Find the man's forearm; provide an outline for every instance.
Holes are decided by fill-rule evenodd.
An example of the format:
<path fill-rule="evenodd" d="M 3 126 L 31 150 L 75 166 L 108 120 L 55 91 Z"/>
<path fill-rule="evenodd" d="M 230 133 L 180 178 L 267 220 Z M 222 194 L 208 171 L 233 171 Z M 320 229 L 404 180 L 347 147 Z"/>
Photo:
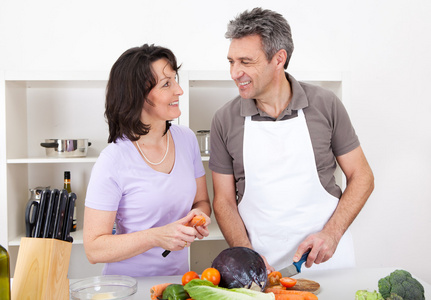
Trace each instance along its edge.
<path fill-rule="evenodd" d="M 346 189 L 340 199 L 337 207 L 332 216 L 325 226 L 323 231 L 329 233 L 339 241 L 345 232 L 352 223 L 362 209 L 374 188 L 374 178 L 370 168 L 364 168 L 359 174 L 355 174 L 348 180 Z"/>
<path fill-rule="evenodd" d="M 230 247 L 240 246 L 245 247 L 252 248 L 249 240 L 247 234 L 244 224 L 238 212 L 237 206 L 228 205 L 227 201 L 224 201 L 215 197 L 214 200 L 214 213 L 218 224 L 226 240 Z"/>

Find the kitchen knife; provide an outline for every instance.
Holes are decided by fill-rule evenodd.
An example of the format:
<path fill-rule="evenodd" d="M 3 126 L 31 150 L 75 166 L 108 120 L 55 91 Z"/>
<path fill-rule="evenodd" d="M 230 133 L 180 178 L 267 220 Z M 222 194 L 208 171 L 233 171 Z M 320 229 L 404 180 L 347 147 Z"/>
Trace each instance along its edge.
<path fill-rule="evenodd" d="M 33 237 L 37 238 L 41 237 L 43 224 L 44 224 L 44 220 L 45 216 L 46 208 L 47 197 L 49 197 L 50 191 L 49 189 L 46 189 L 41 192 L 38 214 L 35 228 Z"/>
<path fill-rule="evenodd" d="M 76 199 L 76 194 L 74 193 L 70 193 L 68 199 L 67 207 L 64 221 L 63 225 L 62 240 L 66 241 L 73 242 L 73 238 L 70 236 L 70 232 L 73 220 L 73 215 L 74 207 Z"/>
<path fill-rule="evenodd" d="M 66 207 L 68 200 L 68 192 L 64 189 L 59 192 L 58 202 L 57 200 L 57 206 L 55 210 L 55 215 L 54 222 L 53 233 L 52 237 L 60 240 L 62 239 L 62 232 L 66 211 Z"/>
<path fill-rule="evenodd" d="M 37 217 L 39 205 L 40 200 L 32 200 L 27 203 L 26 208 L 25 215 L 26 233 L 26 237 L 32 237 L 34 234 L 35 226 L 36 228 Z"/>
<path fill-rule="evenodd" d="M 54 188 L 49 195 L 49 199 L 47 203 L 46 217 L 45 220 L 43 229 L 43 233 L 42 237 L 44 238 L 48 238 L 52 237 L 53 227 L 55 215 L 55 209 L 58 199 L 58 190 Z"/>
<path fill-rule="evenodd" d="M 47 238 L 50 237 L 50 231 L 52 232 L 51 228 L 52 224 L 53 216 L 53 212 L 55 205 L 55 200 L 56 195 L 59 191 L 55 189 L 49 193 L 49 197 L 47 199 L 47 203 L 46 216 L 44 222 L 42 236 L 43 238 Z"/>
<path fill-rule="evenodd" d="M 302 255 L 301 259 L 297 262 L 295 262 L 287 267 L 282 269 L 279 271 L 282 275 L 282 277 L 291 277 L 301 272 L 301 268 L 303 263 L 307 260 L 310 250 L 309 250 Z"/>

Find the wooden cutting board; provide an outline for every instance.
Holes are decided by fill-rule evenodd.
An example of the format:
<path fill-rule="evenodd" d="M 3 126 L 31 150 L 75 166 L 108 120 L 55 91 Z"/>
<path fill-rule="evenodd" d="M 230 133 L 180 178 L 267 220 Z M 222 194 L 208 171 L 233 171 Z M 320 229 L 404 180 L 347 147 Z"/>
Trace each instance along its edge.
<path fill-rule="evenodd" d="M 310 292 L 317 295 L 319 293 L 320 289 L 320 285 L 318 282 L 306 279 L 299 278 L 301 279 L 297 279 L 297 283 L 293 287 L 289 288 L 285 288 L 288 290 L 292 290 L 305 291 Z"/>

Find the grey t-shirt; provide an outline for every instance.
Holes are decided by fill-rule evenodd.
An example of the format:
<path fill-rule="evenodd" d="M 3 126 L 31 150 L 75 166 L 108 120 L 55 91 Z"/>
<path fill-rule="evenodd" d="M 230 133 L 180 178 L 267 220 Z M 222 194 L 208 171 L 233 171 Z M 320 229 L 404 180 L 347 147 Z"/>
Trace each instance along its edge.
<path fill-rule="evenodd" d="M 303 109 L 310 135 L 314 153 L 316 166 L 321 184 L 328 192 L 337 198 L 341 197 L 342 191 L 335 181 L 334 173 L 336 168 L 336 157 L 343 155 L 357 148 L 360 144 L 346 110 L 341 102 L 333 92 L 314 85 L 296 81 L 292 76 L 286 73 L 286 77 L 290 83 L 292 91 L 292 98 L 287 108 L 275 119 L 257 108 L 254 99 L 243 99 L 239 96 L 226 104 L 217 111 L 212 121 L 210 141 L 211 148 L 210 153 L 209 167 L 212 171 L 223 174 L 233 174 L 235 179 L 237 192 L 238 203 L 240 202 L 244 193 L 246 179 L 244 174 L 243 155 L 244 122 L 246 116 L 252 116 L 252 120 L 259 121 L 268 121 L 272 122 L 297 117 L 297 110 Z"/>

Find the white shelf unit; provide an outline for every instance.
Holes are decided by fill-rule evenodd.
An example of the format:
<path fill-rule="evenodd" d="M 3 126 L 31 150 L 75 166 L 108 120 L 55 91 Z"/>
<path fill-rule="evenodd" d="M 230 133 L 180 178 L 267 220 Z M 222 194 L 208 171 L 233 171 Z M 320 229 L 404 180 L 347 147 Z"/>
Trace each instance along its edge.
<path fill-rule="evenodd" d="M 63 188 L 63 172 L 67 170 L 72 174 L 72 190 L 78 194 L 78 231 L 72 234 L 74 242 L 69 273 L 72 278 L 99 274 L 100 268 L 82 268 L 83 263 L 91 266 L 86 260 L 82 245 L 82 221 L 85 195 L 92 167 L 102 149 L 107 146 L 108 129 L 104 116 L 105 90 L 109 72 L 49 72 L 24 71 L 10 72 L 0 72 L 0 243 L 7 246 L 11 256 L 13 271 L 21 238 L 25 233 L 24 215 L 25 207 L 29 198 L 29 188 L 40 186 L 51 186 L 51 188 Z M 182 114 L 176 122 L 189 127 L 195 132 L 201 129 L 210 129 L 210 123 L 215 111 L 237 95 L 237 88 L 231 79 L 228 71 L 185 71 L 180 71 L 179 77 L 184 93 L 180 100 L 180 107 Z M 210 229 L 211 235 L 198 243 L 193 243 L 190 251 L 192 269 L 198 271 L 208 266 L 217 253 L 227 246 L 213 215 Z M 45 149 L 39 144 L 49 138 L 88 138 L 92 144 L 89 148 L 87 157 L 61 159 L 45 157 Z M 341 73 L 293 73 L 295 78 L 324 86 L 332 90 L 342 99 L 345 91 Z M 211 173 L 208 167 L 208 155 L 202 157 L 207 173 L 207 181 L 211 202 L 213 197 Z M 208 253 L 207 258 L 202 257 L 202 253 Z"/>

